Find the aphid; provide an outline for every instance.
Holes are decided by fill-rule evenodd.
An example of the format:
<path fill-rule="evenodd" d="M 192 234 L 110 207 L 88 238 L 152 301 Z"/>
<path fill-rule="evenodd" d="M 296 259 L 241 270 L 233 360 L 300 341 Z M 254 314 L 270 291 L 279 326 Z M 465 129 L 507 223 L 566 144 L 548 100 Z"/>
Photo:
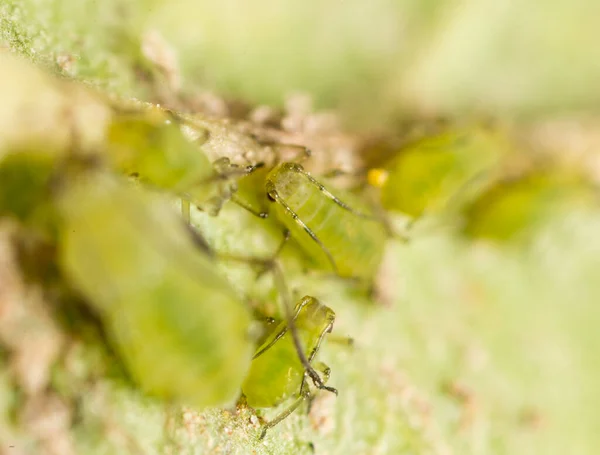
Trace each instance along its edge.
<path fill-rule="evenodd" d="M 117 112 L 109 127 L 107 135 L 108 155 L 111 166 L 128 175 L 134 175 L 144 183 L 180 195 L 184 200 L 213 215 L 217 215 L 223 204 L 231 198 L 236 189 L 235 177 L 243 176 L 247 171 L 231 164 L 226 157 L 212 163 L 199 144 L 190 142 L 183 134 L 176 118 L 165 111 L 154 108 L 140 111 Z"/>
<path fill-rule="evenodd" d="M 312 395 L 304 367 L 296 354 L 296 349 L 286 322 L 282 322 L 276 327 L 256 350 L 248 375 L 241 386 L 247 405 L 258 408 L 274 407 L 295 396 L 294 402 L 285 410 L 272 420 L 265 424 L 260 437 L 264 437 L 268 429 L 273 427 L 288 416 Z M 293 317 L 294 323 L 309 361 L 321 374 L 324 383 L 328 380 L 330 371 L 327 366 L 315 360 L 326 334 L 331 332 L 335 318 L 335 312 L 314 297 L 304 296 L 296 306 Z"/>
<path fill-rule="evenodd" d="M 378 217 L 359 210 L 366 210 L 366 205 L 350 193 L 338 191 L 342 199 L 333 194 L 296 163 L 281 163 L 269 172 L 266 178 L 265 188 L 268 198 L 275 203 L 271 205 L 278 220 L 291 232 L 292 236 L 308 254 L 316 268 L 329 271 L 341 277 L 357 279 L 368 283 L 376 273 L 381 260 L 387 235 L 384 225 Z"/>
<path fill-rule="evenodd" d="M 571 172 L 565 169 L 534 168 L 517 175 L 500 177 L 476 198 L 464 207 L 461 213 L 464 220 L 463 233 L 469 237 L 485 238 L 497 241 L 505 241 L 521 237 L 537 227 L 550 216 L 568 208 L 598 205 L 598 191 L 586 178 L 576 172 Z"/>
<path fill-rule="evenodd" d="M 494 167 L 507 147 L 499 136 L 481 128 L 465 131 L 452 131 L 422 139 L 403 149 L 382 168 L 371 169 L 368 173 L 368 181 L 371 185 L 380 189 L 382 206 L 387 210 L 398 211 L 415 218 L 420 217 L 427 213 L 432 213 L 454 208 L 460 199 L 465 198 L 474 193 L 487 180 L 489 171 Z"/>
<path fill-rule="evenodd" d="M 31 194 L 42 199 L 21 199 L 22 213 L 17 215 L 35 225 L 39 225 L 38 206 L 45 207 L 41 214 L 54 209 L 53 228 L 58 246 L 58 262 L 70 285 L 82 294 L 97 313 L 133 379 L 148 393 L 198 407 L 221 405 L 233 402 L 239 394 L 241 384 L 247 373 L 255 345 L 250 333 L 251 317 L 247 307 L 232 290 L 230 284 L 219 274 L 211 257 L 194 246 L 185 226 L 166 202 L 143 187 L 136 188 L 121 178 L 111 175 L 94 163 L 79 163 L 75 155 L 57 164 L 48 153 L 24 152 L 7 153 L 0 161 L 0 174 L 12 172 L 15 181 L 29 173 L 36 177 L 22 182 L 36 181 L 37 188 L 44 188 L 40 181 L 46 180 L 46 192 L 38 191 Z M 27 195 L 28 188 L 20 188 Z"/>

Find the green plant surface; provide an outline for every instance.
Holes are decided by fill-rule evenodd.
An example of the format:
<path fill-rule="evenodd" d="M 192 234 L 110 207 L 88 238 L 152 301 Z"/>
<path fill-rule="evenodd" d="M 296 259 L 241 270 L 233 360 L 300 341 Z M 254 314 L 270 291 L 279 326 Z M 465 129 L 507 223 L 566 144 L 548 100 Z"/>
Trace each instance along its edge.
<path fill-rule="evenodd" d="M 344 120 L 356 128 L 381 128 L 397 118 L 420 114 L 491 112 L 508 117 L 524 117 L 581 111 L 595 112 L 600 95 L 596 85 L 600 69 L 593 44 L 600 38 L 595 22 L 599 6 L 594 0 L 551 0 L 541 11 L 536 0 L 503 3 L 489 0 L 414 1 L 376 0 L 366 3 L 357 0 L 288 2 L 230 0 L 226 2 L 179 0 L 117 0 L 72 2 L 67 0 L 3 0 L 0 4 L 0 44 L 66 75 L 73 76 L 116 93 L 154 99 L 157 79 L 180 87 L 185 95 L 193 97 L 208 90 L 226 97 L 281 106 L 292 92 L 302 91 L 310 94 L 317 108 L 338 108 Z M 167 76 L 149 65 L 148 56 L 166 66 Z"/>

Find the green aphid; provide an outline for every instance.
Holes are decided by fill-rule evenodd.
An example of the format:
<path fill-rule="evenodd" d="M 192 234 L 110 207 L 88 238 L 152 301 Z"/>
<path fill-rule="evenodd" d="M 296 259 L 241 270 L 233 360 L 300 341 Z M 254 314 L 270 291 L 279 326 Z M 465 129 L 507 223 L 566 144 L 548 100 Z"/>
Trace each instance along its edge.
<path fill-rule="evenodd" d="M 248 308 L 233 292 L 231 286 L 218 272 L 211 258 L 195 247 L 184 225 L 168 205 L 143 189 L 137 189 L 118 179 L 103 173 L 85 173 L 67 183 L 58 200 L 61 216 L 60 263 L 71 284 L 81 292 L 96 310 L 130 373 L 142 388 L 151 394 L 199 408 L 230 403 L 239 395 L 240 385 L 247 374 L 255 342 L 249 334 L 251 318 Z"/>
<path fill-rule="evenodd" d="M 533 169 L 516 176 L 502 178 L 493 183 L 474 200 L 464 207 L 462 213 L 464 220 L 463 233 L 468 236 L 478 238 L 485 238 L 497 241 L 506 241 L 523 237 L 537 228 L 551 216 L 558 214 L 561 210 L 598 205 L 598 190 L 586 179 L 576 172 L 557 169 Z"/>
<path fill-rule="evenodd" d="M 218 214 L 223 204 L 231 199 L 236 190 L 235 178 L 246 174 L 245 169 L 235 166 L 226 158 L 220 159 L 212 163 L 202 149 L 201 144 L 191 142 L 182 133 L 178 120 L 175 116 L 157 108 L 152 108 L 140 111 L 117 112 L 109 127 L 107 135 L 108 148 L 108 157 L 113 167 L 128 175 L 136 176 L 144 183 L 169 191 L 180 196 L 186 201 L 214 215 Z"/>
<path fill-rule="evenodd" d="M 384 209 L 401 212 L 415 218 L 420 217 L 427 213 L 434 213 L 448 209 L 453 210 L 461 198 L 468 199 L 486 179 L 506 150 L 506 144 L 499 135 L 482 128 L 475 128 L 467 131 L 452 131 L 420 140 L 408 146 L 402 150 L 382 168 L 371 169 L 368 174 L 368 180 L 371 185 L 381 189 L 381 202 Z"/>
<path fill-rule="evenodd" d="M 366 204 L 348 192 L 337 191 L 333 194 L 296 163 L 281 163 L 271 170 L 266 178 L 265 187 L 268 198 L 273 202 L 271 206 L 278 220 L 290 231 L 292 236 L 312 260 L 315 269 L 329 271 L 340 277 L 356 279 L 369 285 L 379 267 L 388 235 L 380 217 L 365 212 L 367 208 Z"/>
<path fill-rule="evenodd" d="M 0 177 L 4 177 L 0 194 L 0 215 L 13 217 L 42 233 L 58 246 L 57 261 L 69 285 L 78 290 L 99 316 L 108 335 L 133 379 L 148 393 L 199 408 L 233 403 L 239 394 L 242 382 L 248 371 L 256 343 L 249 333 L 252 320 L 248 307 L 233 291 L 231 286 L 218 272 L 212 256 L 195 245 L 187 227 L 169 204 L 158 195 L 107 172 L 99 163 L 101 157 L 81 157 L 74 151 L 68 156 L 45 151 L 17 151 L 4 153 L 0 158 Z"/>
<path fill-rule="evenodd" d="M 290 415 L 301 403 L 309 398 L 311 394 L 305 369 L 296 353 L 296 348 L 286 322 L 282 322 L 273 329 L 256 350 L 249 372 L 241 387 L 247 404 L 256 408 L 265 408 L 277 406 L 293 397 L 297 397 L 288 408 L 275 418 L 264 425 L 261 438 L 265 435 L 266 431 Z M 296 305 L 293 318 L 304 351 L 308 360 L 321 374 L 324 383 L 329 377 L 329 367 L 315 360 L 326 334 L 331 332 L 335 318 L 335 312 L 314 297 L 306 296 Z"/>

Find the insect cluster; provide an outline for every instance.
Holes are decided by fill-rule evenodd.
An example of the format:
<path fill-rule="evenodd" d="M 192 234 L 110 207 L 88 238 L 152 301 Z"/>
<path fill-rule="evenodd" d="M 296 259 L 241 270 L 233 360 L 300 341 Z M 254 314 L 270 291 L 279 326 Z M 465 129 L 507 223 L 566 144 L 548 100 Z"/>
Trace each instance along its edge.
<path fill-rule="evenodd" d="M 24 72 L 40 79 L 36 95 L 18 93 L 18 83 L 2 87 L 6 100 L 0 113 L 0 218 L 15 219 L 24 231 L 34 231 L 53 247 L 60 274 L 94 312 L 132 379 L 147 393 L 198 408 L 228 405 L 241 398 L 251 407 L 274 407 L 292 399 L 291 404 L 276 418 L 264 424 L 262 435 L 320 389 L 337 394 L 328 384 L 329 368 L 318 360 L 319 351 L 335 321 L 335 312 L 315 296 L 306 296 L 293 306 L 278 254 L 292 242 L 305 269 L 342 278 L 365 293 L 370 291 L 391 232 L 388 214 L 399 211 L 416 219 L 445 211 L 461 213 L 464 233 L 506 239 L 520 230 L 535 207 L 545 211 L 557 194 L 572 200 L 593 193 L 586 184 L 566 174 L 531 166 L 510 173 L 503 164 L 509 155 L 504 144 L 484 129 L 447 133 L 425 139 L 402 149 L 381 167 L 370 169 L 358 180 L 356 192 L 321 183 L 296 160 L 283 160 L 278 147 L 295 149 L 298 158 L 310 155 L 294 144 L 265 146 L 245 135 L 244 140 L 259 151 L 270 150 L 268 161 L 259 154 L 241 164 L 227 154 L 227 138 L 215 130 L 223 126 L 198 116 L 180 114 L 152 106 L 109 101 L 65 81 L 49 81 L 27 68 Z M 191 207 L 216 217 L 226 204 L 237 204 L 280 232 L 281 247 L 266 258 L 219 253 L 190 222 Z M 236 261 L 270 274 L 281 303 L 279 322 L 257 315 L 221 272 L 218 264 Z M 23 65 L 2 57 L 5 69 Z M 174 200 L 181 200 L 181 215 L 174 208 Z"/>
<path fill-rule="evenodd" d="M 304 248 L 303 259 L 309 268 L 370 284 L 383 250 L 382 226 L 378 219 L 355 208 L 368 209 L 355 195 L 333 195 L 296 162 L 235 164 L 228 156 L 209 158 L 211 132 L 194 119 L 153 106 L 111 101 L 65 81 L 50 80 L 20 63 L 2 55 L 4 67 L 39 78 L 37 98 L 18 91 L 18 80 L 1 88 L 6 94 L 2 118 L 11 120 L 0 125 L 0 218 L 16 221 L 22 233 L 33 233 L 52 249 L 60 275 L 98 319 L 129 375 L 148 394 L 199 408 L 232 404 L 240 398 L 253 407 L 274 407 L 295 396 L 292 405 L 278 417 L 264 425 L 263 433 L 312 396 L 317 388 L 336 394 L 338 390 L 326 385 L 330 370 L 317 359 L 320 347 L 333 328 L 335 313 L 316 297 L 306 296 L 293 306 L 277 251 L 270 257 L 245 257 L 223 254 L 211 247 L 201 232 L 189 225 L 190 206 L 216 216 L 225 204 L 236 204 L 280 227 L 282 249 L 290 237 Z M 219 263 L 234 261 L 271 273 L 281 302 L 280 323 L 263 324 L 265 318 L 255 313 L 219 270 Z M 57 119 L 55 124 L 36 129 L 35 120 Z M 183 217 L 173 208 L 175 200 L 182 200 Z M 185 127 L 193 128 L 194 138 L 184 135 Z"/>

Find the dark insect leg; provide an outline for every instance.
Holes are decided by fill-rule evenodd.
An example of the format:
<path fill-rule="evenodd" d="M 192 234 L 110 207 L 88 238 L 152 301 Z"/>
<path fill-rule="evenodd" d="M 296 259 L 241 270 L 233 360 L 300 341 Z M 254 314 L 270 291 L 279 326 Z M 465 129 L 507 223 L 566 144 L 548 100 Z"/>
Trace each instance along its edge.
<path fill-rule="evenodd" d="M 262 440 L 265 436 L 268 430 L 284 420 L 290 415 L 306 400 L 310 397 L 310 393 L 307 387 L 303 387 L 298 398 L 285 410 L 270 421 L 264 424 L 259 439 Z"/>
<path fill-rule="evenodd" d="M 268 180 L 266 185 L 268 196 L 274 201 L 280 204 L 285 210 L 300 227 L 316 242 L 326 255 L 332 267 L 335 274 L 339 274 L 337 266 L 329 250 L 316 235 L 298 216 L 279 194 L 272 183 Z"/>
<path fill-rule="evenodd" d="M 232 196 L 231 197 L 231 201 L 240 207 L 247 211 L 253 215 L 262 219 L 264 219 L 268 217 L 268 212 L 260 211 L 258 211 L 253 208 L 249 205 L 238 198 L 234 195 Z"/>
<path fill-rule="evenodd" d="M 302 382 L 301 385 L 298 398 L 285 410 L 273 419 L 265 424 L 259 438 L 263 439 L 268 429 L 273 427 L 282 421 L 294 412 L 302 402 L 307 401 L 309 406 L 309 410 L 315 395 L 311 394 L 305 377 Z M 324 382 L 328 381 L 330 374 L 330 368 L 320 362 L 319 363 L 318 367 L 321 371 L 324 378 Z"/>

